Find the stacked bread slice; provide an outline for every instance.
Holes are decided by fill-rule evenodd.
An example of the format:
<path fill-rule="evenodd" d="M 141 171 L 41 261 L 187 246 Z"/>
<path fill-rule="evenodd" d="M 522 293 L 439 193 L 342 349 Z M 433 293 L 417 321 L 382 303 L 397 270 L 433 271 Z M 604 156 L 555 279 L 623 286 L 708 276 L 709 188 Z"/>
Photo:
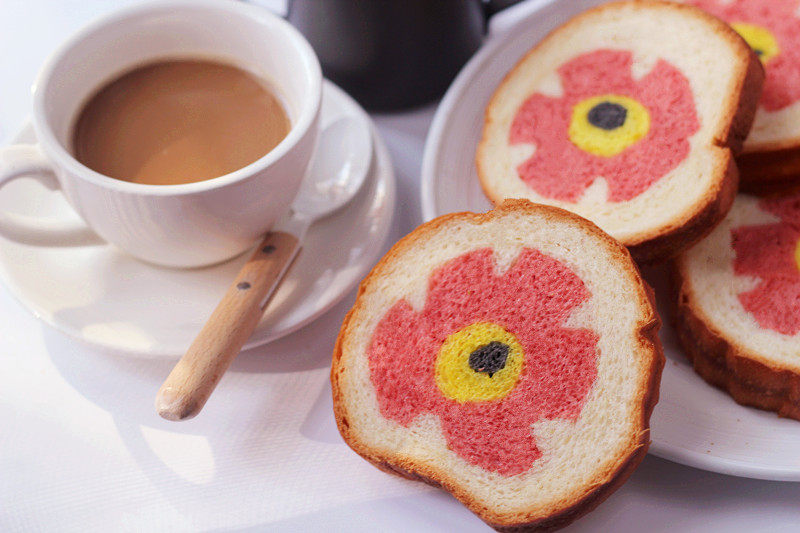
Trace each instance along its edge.
<path fill-rule="evenodd" d="M 774 411 L 784 416 L 800 419 L 800 246 L 800 195 L 796 192 L 800 183 L 800 2 L 793 0 L 682 0 L 722 19 L 741 35 L 757 54 L 766 71 L 766 78 L 753 127 L 737 160 L 740 171 L 742 190 L 762 197 L 738 195 L 727 218 L 707 237 L 677 258 L 672 267 L 676 307 L 675 319 L 680 341 L 697 372 L 708 382 L 725 390 L 739 403 Z"/>
<path fill-rule="evenodd" d="M 744 144 L 744 151 L 737 159 L 741 177 L 741 190 L 757 194 L 774 193 L 800 184 L 800 3 L 796 0 L 682 0 L 708 12 L 729 23 L 755 50 L 766 71 L 766 78 L 754 124 Z"/>
<path fill-rule="evenodd" d="M 422 225 L 395 245 L 361 284 L 355 305 L 345 319 L 336 346 L 331 374 L 336 422 L 348 446 L 383 470 L 443 487 L 486 522 L 499 529 L 560 527 L 595 507 L 625 480 L 645 455 L 649 442 L 649 416 L 657 399 L 663 356 L 657 336 L 659 321 L 649 292 L 627 250 L 589 221 L 559 209 L 515 199 L 484 215 L 466 213 L 447 215 Z"/>
<path fill-rule="evenodd" d="M 729 215 L 707 238 L 677 259 L 674 265 L 677 311 L 675 315 L 680 341 L 698 373 L 709 382 L 726 390 L 740 403 L 774 411 L 784 416 L 800 419 L 800 192 L 764 198 L 739 194 Z"/>
<path fill-rule="evenodd" d="M 501 83 L 487 106 L 482 139 L 476 153 L 477 170 L 486 195 L 497 204 L 508 198 L 522 198 L 567 209 L 589 219 L 630 248 L 635 259 L 653 263 L 671 257 L 699 240 L 724 217 L 737 191 L 737 171 L 732 157 L 739 153 L 753 121 L 764 75 L 759 59 L 739 35 L 725 23 L 695 8 L 666 2 L 646 1 L 609 3 L 579 15 L 551 33 L 518 62 Z"/>

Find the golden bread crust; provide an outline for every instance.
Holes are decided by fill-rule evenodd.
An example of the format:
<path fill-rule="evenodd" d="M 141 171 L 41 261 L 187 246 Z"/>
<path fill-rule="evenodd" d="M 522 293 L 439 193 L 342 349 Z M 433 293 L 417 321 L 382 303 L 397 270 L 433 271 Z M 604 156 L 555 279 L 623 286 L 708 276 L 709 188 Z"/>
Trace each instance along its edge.
<path fill-rule="evenodd" d="M 674 309 L 673 316 L 679 341 L 696 372 L 709 383 L 729 393 L 737 403 L 776 412 L 781 416 L 800 420 L 800 374 L 788 368 L 783 368 L 729 339 L 713 326 L 713 322 L 702 311 L 698 305 L 686 272 L 686 267 L 681 257 L 672 263 L 671 276 Z"/>

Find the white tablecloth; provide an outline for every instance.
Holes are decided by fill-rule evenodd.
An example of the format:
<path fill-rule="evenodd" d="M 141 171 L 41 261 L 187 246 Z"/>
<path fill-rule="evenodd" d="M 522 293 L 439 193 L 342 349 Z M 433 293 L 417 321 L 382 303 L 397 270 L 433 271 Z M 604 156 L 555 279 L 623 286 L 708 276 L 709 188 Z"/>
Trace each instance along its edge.
<path fill-rule="evenodd" d="M 381 473 L 353 454 L 341 441 L 333 423 L 327 377 L 330 353 L 337 329 L 353 295 L 310 326 L 278 342 L 241 354 L 200 417 L 180 424 L 163 421 L 153 412 L 152 399 L 172 361 L 124 357 L 88 348 L 44 326 L 0 288 L 0 531 L 170 530 L 371 531 L 484 531 L 486 527 L 445 493 Z M 648 457 L 629 482 L 596 511 L 573 525 L 567 531 L 800 531 L 800 484 L 757 481 L 712 474 Z M 132 0 L 111 3 L 98 0 L 0 0 L 0 145 L 8 142 L 30 112 L 30 87 L 40 64 L 58 43 L 90 19 Z M 398 177 L 398 207 L 392 241 L 421 222 L 419 206 L 419 171 L 425 136 L 436 107 L 430 106 L 408 113 L 373 116 L 392 153 Z M 499 31 L 515 17 L 512 11 L 495 20 L 492 30 Z"/>

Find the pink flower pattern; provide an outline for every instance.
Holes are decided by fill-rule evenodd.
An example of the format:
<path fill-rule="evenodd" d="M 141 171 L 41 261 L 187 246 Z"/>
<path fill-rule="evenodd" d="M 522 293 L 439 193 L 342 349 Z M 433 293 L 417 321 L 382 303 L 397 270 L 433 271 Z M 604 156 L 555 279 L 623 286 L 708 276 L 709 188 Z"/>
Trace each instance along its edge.
<path fill-rule="evenodd" d="M 438 416 L 448 447 L 470 463 L 509 477 L 527 471 L 541 455 L 532 432 L 532 423 L 547 419 L 575 420 L 580 414 L 585 400 L 596 378 L 597 335 L 590 330 L 564 327 L 570 312 L 589 298 L 590 293 L 578 276 L 562 263 L 535 250 L 525 248 L 503 275 L 496 274 L 492 249 L 479 249 L 450 260 L 431 274 L 425 307 L 417 313 L 406 300 L 400 300 L 389 309 L 376 327 L 368 352 L 370 374 L 382 415 L 406 427 L 425 412 Z M 509 394 L 501 399 L 460 403 L 445 397 L 436 384 L 435 365 L 439 351 L 448 336 L 471 324 L 489 321 L 514 334 L 525 352 L 519 380 Z"/>
<path fill-rule="evenodd" d="M 528 143 L 536 146 L 533 156 L 517 168 L 520 178 L 541 196 L 574 203 L 598 177 L 603 177 L 608 185 L 610 202 L 630 200 L 643 192 L 681 163 L 691 151 L 688 139 L 700 126 L 688 80 L 678 69 L 665 60 L 659 60 L 648 74 L 637 82 L 631 75 L 632 54 L 628 51 L 602 49 L 578 56 L 560 67 L 558 73 L 562 81 L 563 96 L 557 99 L 535 92 L 523 103 L 512 122 L 509 138 L 510 144 Z M 575 104 L 587 98 L 607 94 L 616 94 L 634 99 L 646 108 L 650 116 L 650 128 L 645 136 L 615 156 L 605 157 L 584 151 L 570 141 L 568 130 Z"/>
<path fill-rule="evenodd" d="M 766 211 L 780 217 L 780 222 L 768 224 L 743 226 L 732 230 L 732 245 L 735 253 L 734 274 L 757 277 L 760 281 L 754 289 L 741 293 L 738 297 L 744 308 L 753 315 L 760 326 L 787 335 L 794 335 L 800 332 L 800 270 L 795 256 L 800 236 L 800 195 L 796 194 L 785 198 L 760 200 L 759 206 Z"/>

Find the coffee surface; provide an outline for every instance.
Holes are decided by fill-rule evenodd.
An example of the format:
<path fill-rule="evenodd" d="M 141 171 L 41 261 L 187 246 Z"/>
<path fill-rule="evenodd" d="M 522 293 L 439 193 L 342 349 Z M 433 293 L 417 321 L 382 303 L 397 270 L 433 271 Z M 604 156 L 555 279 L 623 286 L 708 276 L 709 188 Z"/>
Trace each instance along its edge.
<path fill-rule="evenodd" d="M 81 163 L 106 176 L 136 183 L 163 185 L 190 183 L 218 177 L 246 166 L 262 157 L 279 144 L 292 127 L 289 118 L 275 94 L 254 75 L 234 66 L 206 60 L 168 60 L 138 67 L 100 88 L 87 102 L 78 117 L 73 132 L 73 154 Z"/>

